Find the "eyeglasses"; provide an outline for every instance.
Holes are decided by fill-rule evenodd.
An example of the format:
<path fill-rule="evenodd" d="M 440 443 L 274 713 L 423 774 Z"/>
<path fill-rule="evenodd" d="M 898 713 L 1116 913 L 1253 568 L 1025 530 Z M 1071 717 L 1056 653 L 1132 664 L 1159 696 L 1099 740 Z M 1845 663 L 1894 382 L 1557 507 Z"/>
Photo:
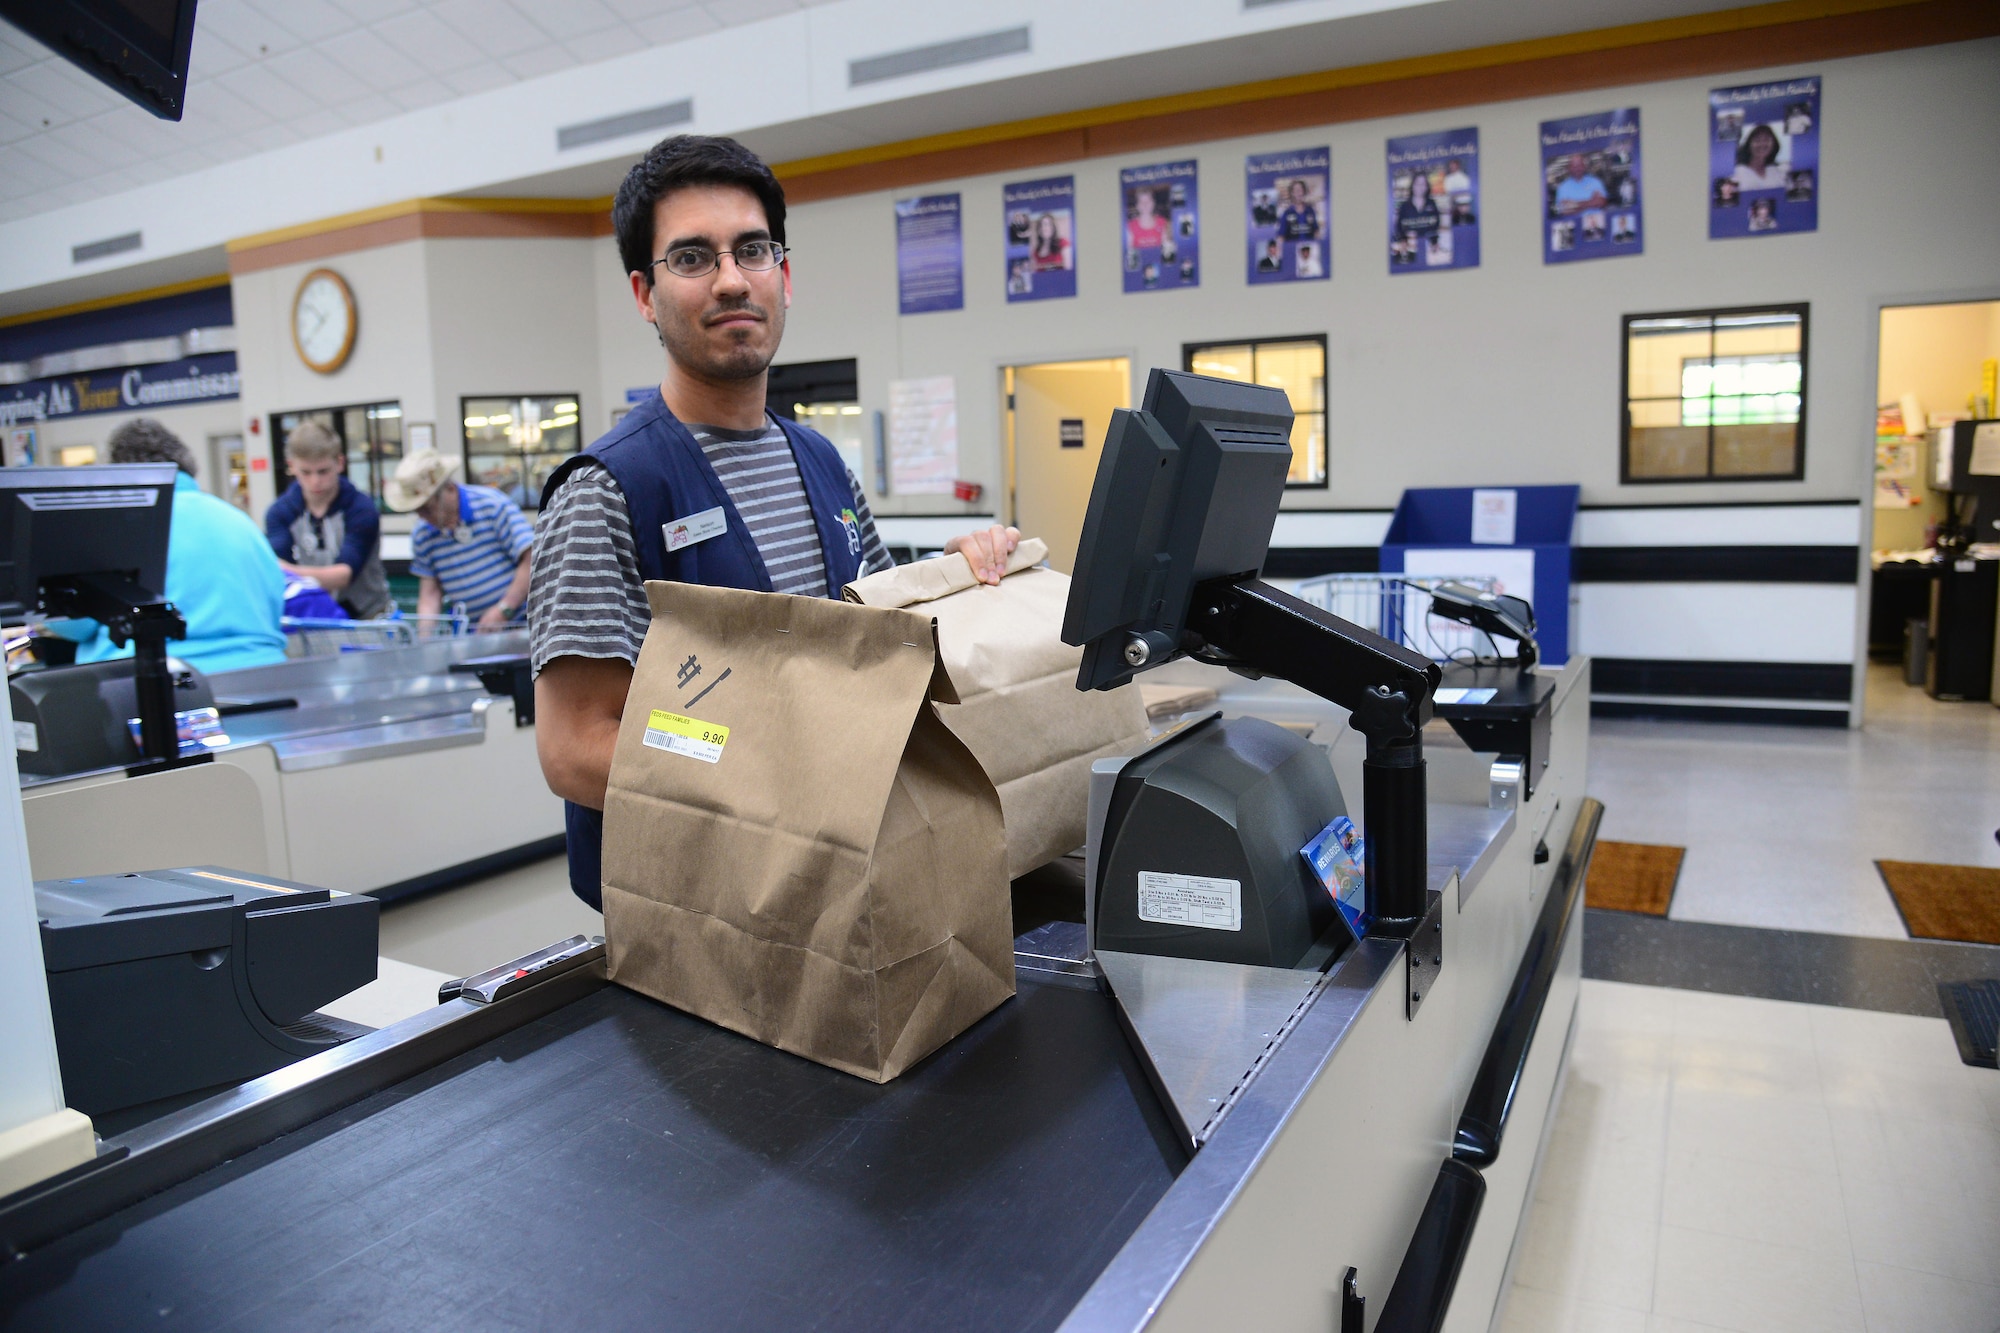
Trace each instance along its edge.
<path fill-rule="evenodd" d="M 664 258 L 653 261 L 653 266 L 665 265 L 670 273 L 684 278 L 698 278 L 716 271 L 720 263 L 720 253 L 708 247 L 699 245 L 686 245 L 670 249 Z M 784 245 L 769 241 L 750 241 L 723 253 L 730 254 L 739 270 L 754 272 L 768 271 L 779 266 L 785 258 L 788 249 Z"/>

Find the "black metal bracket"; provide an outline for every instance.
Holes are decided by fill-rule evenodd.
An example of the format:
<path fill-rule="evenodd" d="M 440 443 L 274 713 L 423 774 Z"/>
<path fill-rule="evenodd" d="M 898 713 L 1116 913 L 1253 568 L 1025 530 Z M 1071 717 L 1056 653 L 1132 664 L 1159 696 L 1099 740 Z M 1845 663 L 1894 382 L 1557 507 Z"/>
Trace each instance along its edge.
<path fill-rule="evenodd" d="M 1365 736 L 1363 807 L 1367 834 L 1365 878 L 1371 934 L 1407 939 L 1425 916 L 1428 878 L 1426 773 L 1420 733 L 1432 715 L 1432 695 L 1441 677 L 1439 666 L 1425 656 L 1291 596 L 1252 576 L 1208 580 L 1194 588 L 1183 648 L 1192 657 L 1253 678 L 1269 675 L 1287 680 L 1349 711 L 1351 725 Z M 1149 647 L 1134 665 L 1151 655 Z"/>
<path fill-rule="evenodd" d="M 1442 927 L 1443 894 L 1429 891 L 1427 909 L 1417 926 L 1408 937 L 1405 951 L 1406 971 L 1406 1018 L 1413 1020 L 1422 1004 L 1433 988 L 1441 972 L 1444 954 Z"/>
<path fill-rule="evenodd" d="M 1351 1266 L 1346 1269 L 1342 1279 L 1339 1333 L 1364 1333 L 1365 1323 L 1366 1301 L 1358 1290 L 1358 1270 Z"/>
<path fill-rule="evenodd" d="M 172 603 L 120 573 L 95 573 L 44 579 L 39 588 L 41 608 L 51 617 L 78 617 L 99 620 L 115 644 L 133 643 L 136 700 L 141 723 L 140 752 L 148 766 L 179 763 L 179 734 L 175 719 L 173 678 L 168 662 L 167 641 L 187 635 L 186 622 Z"/>
<path fill-rule="evenodd" d="M 514 705 L 516 727 L 533 726 L 535 719 L 534 682 L 530 656 L 522 654 L 501 654 L 453 663 L 449 668 L 451 674 L 476 674 L 489 694 L 510 698 Z"/>

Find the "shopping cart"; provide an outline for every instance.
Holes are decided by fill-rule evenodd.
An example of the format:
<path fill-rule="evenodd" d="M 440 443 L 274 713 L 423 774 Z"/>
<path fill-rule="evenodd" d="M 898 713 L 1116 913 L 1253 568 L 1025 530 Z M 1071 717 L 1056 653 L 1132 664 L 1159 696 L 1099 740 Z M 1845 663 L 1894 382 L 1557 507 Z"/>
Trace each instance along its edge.
<path fill-rule="evenodd" d="M 404 647 L 427 639 L 465 635 L 476 632 L 476 619 L 461 613 L 434 615 L 399 614 L 390 618 L 375 620 L 328 620 L 285 617 L 281 622 L 286 634 L 288 658 L 301 658 Z"/>
<path fill-rule="evenodd" d="M 1485 593 L 1496 591 L 1496 580 L 1485 576 L 1408 576 L 1397 574 L 1336 574 L 1302 580 L 1293 591 L 1302 600 L 1440 662 L 1498 656 L 1497 645 L 1482 631 L 1429 614 L 1431 592 L 1444 583 L 1466 585 Z"/>

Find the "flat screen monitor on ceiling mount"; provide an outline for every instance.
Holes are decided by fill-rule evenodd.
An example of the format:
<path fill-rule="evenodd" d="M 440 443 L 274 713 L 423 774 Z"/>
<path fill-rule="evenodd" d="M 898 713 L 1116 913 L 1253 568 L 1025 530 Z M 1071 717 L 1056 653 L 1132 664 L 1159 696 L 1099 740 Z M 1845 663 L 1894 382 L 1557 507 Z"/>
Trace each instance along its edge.
<path fill-rule="evenodd" d="M 177 121 L 182 119 L 197 0 L 0 0 L 0 16 L 69 62 L 162 119 Z"/>

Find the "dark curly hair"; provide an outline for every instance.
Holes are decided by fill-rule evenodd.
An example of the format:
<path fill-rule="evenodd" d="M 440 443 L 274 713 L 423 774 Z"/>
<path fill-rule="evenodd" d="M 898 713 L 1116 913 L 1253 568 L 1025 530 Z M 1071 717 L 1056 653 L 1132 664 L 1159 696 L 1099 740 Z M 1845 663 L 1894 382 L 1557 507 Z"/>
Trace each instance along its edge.
<path fill-rule="evenodd" d="M 111 463 L 171 462 L 192 478 L 197 475 L 197 461 L 187 445 L 154 418 L 140 417 L 124 423 L 109 437 L 108 450 Z"/>
<path fill-rule="evenodd" d="M 786 205 L 782 187 L 763 160 L 735 140 L 727 137 L 676 135 L 659 142 L 631 168 L 615 196 L 611 214 L 621 260 L 627 272 L 643 272 L 651 282 L 656 204 L 678 188 L 709 185 L 737 186 L 751 193 L 762 202 L 772 240 L 784 245 Z"/>

